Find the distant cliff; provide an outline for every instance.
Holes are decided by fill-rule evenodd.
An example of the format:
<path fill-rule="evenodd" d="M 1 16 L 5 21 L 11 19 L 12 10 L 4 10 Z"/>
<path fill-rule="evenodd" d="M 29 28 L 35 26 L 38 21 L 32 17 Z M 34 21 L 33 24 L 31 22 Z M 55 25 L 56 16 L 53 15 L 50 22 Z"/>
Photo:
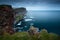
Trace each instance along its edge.
<path fill-rule="evenodd" d="M 17 8 L 13 10 L 16 12 L 26 12 L 27 11 L 26 8 L 22 7 L 21 8 Z"/>
<path fill-rule="evenodd" d="M 14 9 L 15 15 L 15 23 L 16 23 L 20 20 L 22 20 L 25 16 L 27 12 L 26 8 L 22 7 L 20 8 L 18 8 Z"/>

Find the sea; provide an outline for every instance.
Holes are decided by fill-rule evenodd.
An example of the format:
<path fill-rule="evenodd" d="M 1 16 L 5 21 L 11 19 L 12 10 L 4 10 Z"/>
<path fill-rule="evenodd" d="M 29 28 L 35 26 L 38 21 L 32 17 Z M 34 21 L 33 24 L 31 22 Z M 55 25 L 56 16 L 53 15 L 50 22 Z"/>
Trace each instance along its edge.
<path fill-rule="evenodd" d="M 60 10 L 27 10 L 26 17 L 25 15 L 24 20 L 20 21 L 17 25 L 16 27 L 18 32 L 25 31 L 29 30 L 29 29 L 31 25 L 39 29 L 40 32 L 41 29 L 45 29 L 49 32 L 56 33 L 54 34 L 59 34 L 60 36 Z"/>

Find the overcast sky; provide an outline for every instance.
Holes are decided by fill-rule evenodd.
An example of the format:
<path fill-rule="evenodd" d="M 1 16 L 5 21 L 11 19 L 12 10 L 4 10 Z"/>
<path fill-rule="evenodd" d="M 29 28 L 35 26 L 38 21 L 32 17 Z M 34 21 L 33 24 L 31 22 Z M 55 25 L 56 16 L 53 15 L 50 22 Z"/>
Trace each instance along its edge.
<path fill-rule="evenodd" d="M 16 8 L 21 7 L 25 7 L 29 10 L 52 10 L 50 9 L 55 10 L 60 10 L 60 0 L 0 0 L 0 4 L 10 4 L 14 7 Z"/>

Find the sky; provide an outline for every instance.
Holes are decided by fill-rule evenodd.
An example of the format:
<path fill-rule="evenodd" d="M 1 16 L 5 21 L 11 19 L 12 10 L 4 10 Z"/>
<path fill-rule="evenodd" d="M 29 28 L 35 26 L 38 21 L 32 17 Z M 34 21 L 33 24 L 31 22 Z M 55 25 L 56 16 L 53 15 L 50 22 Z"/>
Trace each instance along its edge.
<path fill-rule="evenodd" d="M 60 0 L 0 0 L 0 4 L 8 4 L 12 5 L 13 8 L 25 7 L 27 10 L 60 10 Z"/>

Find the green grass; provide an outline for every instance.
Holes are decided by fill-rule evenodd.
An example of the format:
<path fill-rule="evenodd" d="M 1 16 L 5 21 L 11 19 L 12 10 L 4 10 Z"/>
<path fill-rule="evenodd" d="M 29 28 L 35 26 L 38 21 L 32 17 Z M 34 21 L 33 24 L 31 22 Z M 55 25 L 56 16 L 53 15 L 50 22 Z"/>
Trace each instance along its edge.
<path fill-rule="evenodd" d="M 27 32 L 18 32 L 12 35 L 10 35 L 7 33 L 3 34 L 5 35 L 0 36 L 0 40 L 60 40 L 60 37 L 56 34 L 52 33 L 48 33 L 47 30 L 43 29 L 38 33 L 40 34 L 31 35 Z"/>

